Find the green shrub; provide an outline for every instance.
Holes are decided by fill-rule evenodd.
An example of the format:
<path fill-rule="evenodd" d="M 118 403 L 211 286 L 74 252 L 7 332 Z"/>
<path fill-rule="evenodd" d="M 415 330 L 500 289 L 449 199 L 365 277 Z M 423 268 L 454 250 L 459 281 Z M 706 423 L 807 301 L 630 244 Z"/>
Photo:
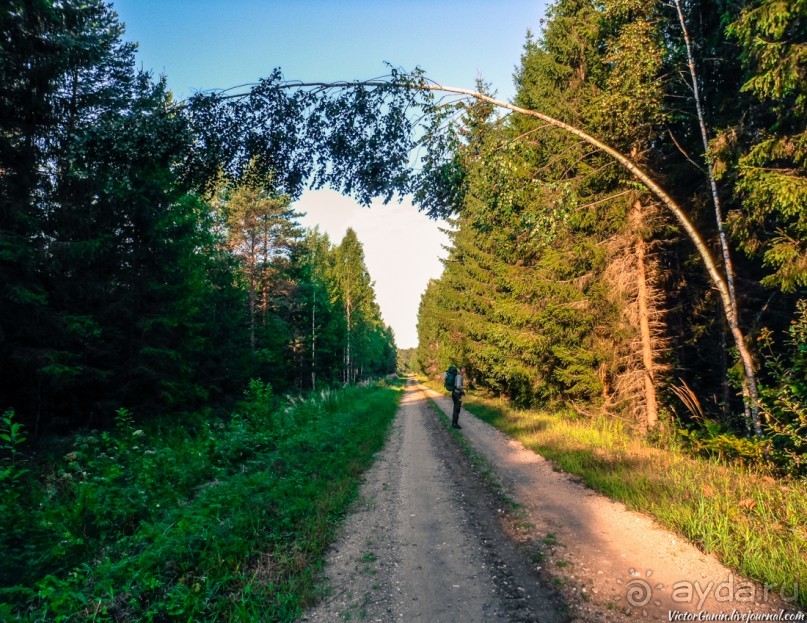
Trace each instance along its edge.
<path fill-rule="evenodd" d="M 77 435 L 67 455 L 26 477 L 19 477 L 19 511 L 25 522 L 3 523 L 2 545 L 21 543 L 25 547 L 4 548 L 0 594 L 0 619 L 28 621 L 292 620 L 312 596 L 316 572 L 338 521 L 356 492 L 361 472 L 371 464 L 373 453 L 381 447 L 398 402 L 399 392 L 377 387 L 353 388 L 280 402 L 267 384 L 252 382 L 236 412 L 227 418 L 192 416 L 185 422 L 164 422 L 150 431 L 136 429 L 131 412 L 119 410 L 114 430 Z M 13 415 L 4 424 L 10 431 Z M 3 445 L 6 458 L 12 452 Z"/>
<path fill-rule="evenodd" d="M 19 575 L 13 560 L 26 556 L 28 548 L 25 531 L 26 517 L 24 506 L 26 499 L 27 479 L 29 472 L 24 466 L 21 450 L 27 438 L 22 425 L 14 421 L 15 415 L 12 409 L 0 416 L 0 493 L 0 524 L 5 528 L 0 534 L 0 551 L 5 552 L 0 558 L 0 578 L 18 579 Z"/>
<path fill-rule="evenodd" d="M 772 442 L 772 458 L 784 473 L 807 475 L 807 298 L 799 301 L 797 314 L 791 325 L 786 345 L 791 351 L 785 356 L 775 354 L 775 350 L 771 348 L 766 363 L 771 381 L 761 390 L 762 408 L 765 418 L 767 436 Z"/>

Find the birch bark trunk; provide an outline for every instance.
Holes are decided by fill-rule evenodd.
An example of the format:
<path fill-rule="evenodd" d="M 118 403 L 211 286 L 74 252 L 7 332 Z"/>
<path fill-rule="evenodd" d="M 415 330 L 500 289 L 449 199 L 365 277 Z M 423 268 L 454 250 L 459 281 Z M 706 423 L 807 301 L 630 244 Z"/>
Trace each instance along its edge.
<path fill-rule="evenodd" d="M 721 205 L 713 167 L 708 155 L 708 149 L 709 143 L 704 111 L 701 100 L 697 73 L 691 40 L 687 27 L 680 0 L 674 0 L 686 48 L 688 67 L 690 74 L 692 90 L 695 102 L 697 115 L 704 153 L 704 161 L 709 182 L 714 208 L 716 225 L 723 259 L 728 294 L 731 304 L 729 326 L 739 327 L 739 314 L 736 296 L 734 269 L 724 225 Z M 758 416 L 757 397 L 752 395 L 751 387 L 743 387 L 745 416 L 749 429 L 753 428 L 755 434 L 761 435 L 761 428 Z"/>

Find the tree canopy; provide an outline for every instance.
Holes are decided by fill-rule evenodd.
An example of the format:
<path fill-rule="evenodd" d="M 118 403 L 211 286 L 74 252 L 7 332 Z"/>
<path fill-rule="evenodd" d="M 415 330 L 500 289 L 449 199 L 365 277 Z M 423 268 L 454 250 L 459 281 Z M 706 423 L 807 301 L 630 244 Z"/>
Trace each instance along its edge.
<path fill-rule="evenodd" d="M 239 393 L 249 377 L 260 378 L 282 391 L 313 386 L 315 369 L 324 383 L 391 372 L 395 369 L 393 336 L 380 319 L 378 306 L 362 309 L 362 328 L 353 327 L 355 341 L 361 344 L 361 367 L 349 374 L 343 370 L 344 326 L 337 322 L 343 302 L 332 267 L 336 251 L 327 240 L 303 233 L 289 204 L 308 183 L 334 183 L 365 198 L 386 190 L 375 187 L 378 166 L 386 172 L 402 166 L 385 147 L 406 119 L 394 103 L 384 115 L 388 135 L 371 139 L 351 132 L 364 124 L 379 97 L 371 91 L 317 110 L 321 123 L 334 124 L 330 133 L 317 139 L 308 94 L 274 90 L 280 74 L 276 72 L 243 101 L 201 95 L 188 102 L 175 102 L 164 82 L 135 69 L 133 44 L 123 42 L 123 27 L 106 1 L 14 2 L 0 11 L 1 42 L 0 84 L 0 202 L 0 410 L 12 409 L 36 432 L 108 425 L 117 409 L 127 406 L 140 416 L 190 408 Z M 333 152 L 353 154 L 331 164 L 326 153 L 313 153 L 326 143 Z M 320 349 L 304 348 L 316 336 Z M 356 163 L 372 155 L 374 161 L 363 167 Z"/>
<path fill-rule="evenodd" d="M 500 119 L 483 103 L 465 104 L 454 152 L 463 189 L 456 232 L 443 277 L 429 285 L 421 304 L 419 360 L 424 371 L 437 372 L 449 361 L 467 361 L 476 383 L 525 404 L 560 401 L 584 413 L 604 411 L 647 426 L 666 413 L 687 430 L 697 447 L 716 447 L 726 430 L 742 435 L 756 426 L 759 447 L 731 450 L 749 458 L 767 453 L 789 469 L 804 469 L 805 371 L 796 353 L 804 320 L 804 234 L 798 222 L 807 213 L 804 162 L 798 146 L 805 132 L 805 116 L 800 113 L 804 87 L 804 6 L 761 1 L 718 6 L 709 2 L 659 3 L 559 0 L 550 6 L 540 38 L 528 37 L 517 73 L 516 105 L 528 112 Z M 557 125 L 528 111 L 540 111 L 589 134 L 626 156 L 666 192 L 685 218 L 626 165 L 622 167 L 578 133 L 554 131 Z M 709 163 L 728 226 L 728 247 L 736 259 L 734 271 L 711 256 L 723 233 L 710 205 Z M 750 370 L 760 374 L 761 393 L 750 400 L 760 413 L 756 420 L 738 415 L 737 390 Z M 738 359 L 730 347 L 732 331 L 748 351 Z M 707 264 L 711 283 L 694 260 L 694 248 Z M 736 295 L 731 297 L 727 280 L 736 272 Z M 702 135 L 710 138 L 705 155 Z M 740 84 L 726 78 L 744 75 Z"/>

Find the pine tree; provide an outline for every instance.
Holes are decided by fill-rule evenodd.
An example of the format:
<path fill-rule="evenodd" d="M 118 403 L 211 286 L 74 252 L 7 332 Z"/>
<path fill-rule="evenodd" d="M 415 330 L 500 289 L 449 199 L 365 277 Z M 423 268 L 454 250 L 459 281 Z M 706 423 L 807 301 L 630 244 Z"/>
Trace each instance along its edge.
<path fill-rule="evenodd" d="M 9 278 L 3 291 L 3 323 L 13 319 L 16 328 L 2 327 L 3 375 L 1 405 L 12 406 L 38 432 L 58 409 L 61 427 L 107 423 L 122 404 L 144 415 L 166 406 L 190 406 L 244 378 L 230 363 L 215 371 L 207 364 L 213 352 L 238 354 L 239 332 L 225 336 L 220 327 L 232 326 L 219 316 L 220 325 L 211 326 L 210 308 L 229 317 L 229 307 L 239 301 L 228 262 L 217 253 L 204 206 L 177 176 L 177 165 L 192 148 L 186 120 L 164 86 L 134 68 L 133 45 L 122 42 L 123 28 L 106 2 L 23 3 L 2 16 L 4 55 L 2 70 L 18 73 L 4 82 L 3 157 L 4 206 L 2 227 L 2 271 Z M 223 385 L 207 384 L 215 378 Z"/>
<path fill-rule="evenodd" d="M 229 247 L 232 253 L 240 260 L 249 297 L 248 308 L 251 347 L 254 353 L 259 346 L 257 336 L 260 326 L 266 331 L 270 323 L 273 300 L 282 288 L 284 265 L 301 233 L 295 220 L 298 215 L 290 206 L 290 199 L 286 196 L 276 196 L 266 190 L 258 177 L 254 175 L 247 175 L 244 180 L 230 190 L 222 206 Z"/>
<path fill-rule="evenodd" d="M 349 228 L 340 244 L 334 250 L 330 278 L 332 303 L 340 312 L 343 331 L 342 383 L 350 384 L 373 374 L 394 372 L 395 365 L 389 353 L 395 351 L 394 337 L 382 322 L 379 307 L 375 300 L 372 281 L 365 265 L 363 248 L 354 230 Z"/>
<path fill-rule="evenodd" d="M 763 285 L 774 286 L 788 293 L 807 286 L 807 179 L 807 76 L 804 69 L 807 56 L 807 4 L 802 0 L 789 3 L 767 0 L 747 6 L 729 27 L 729 33 L 739 42 L 745 75 L 742 91 L 752 96 L 751 109 L 741 125 L 735 125 L 715 142 L 715 152 L 730 160 L 721 163 L 720 172 L 734 184 L 744 209 L 732 212 L 730 222 L 735 237 L 747 253 L 761 254 L 765 265 L 773 271 L 763 279 Z"/>
<path fill-rule="evenodd" d="M 64 348 L 77 331 L 97 331 L 85 317 L 73 319 L 54 310 L 48 288 L 50 256 L 55 246 L 48 230 L 59 204 L 58 196 L 63 188 L 67 158 L 79 109 L 88 104 L 81 98 L 88 92 L 78 87 L 80 80 L 106 77 L 112 85 L 120 77 L 113 71 L 124 65 L 133 48 L 120 44 L 113 15 L 101 1 L 77 3 L 13 2 L 0 12 L 2 59 L 0 66 L 0 122 L 3 126 L 0 135 L 0 274 L 3 284 L 0 294 L 0 351 L 1 369 L 0 403 L 15 407 L 24 418 L 34 419 L 37 431 L 40 417 L 49 407 L 48 394 L 86 369 Z M 109 95 L 104 92 L 91 102 L 100 113 L 99 102 Z"/>

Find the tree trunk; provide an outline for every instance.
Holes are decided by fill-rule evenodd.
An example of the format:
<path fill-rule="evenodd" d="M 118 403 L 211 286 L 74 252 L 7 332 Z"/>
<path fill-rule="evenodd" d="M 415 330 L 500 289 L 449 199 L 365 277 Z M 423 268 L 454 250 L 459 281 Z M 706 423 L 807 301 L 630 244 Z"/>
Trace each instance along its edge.
<path fill-rule="evenodd" d="M 250 285 L 249 296 L 250 332 L 250 344 L 252 353 L 255 354 L 256 344 L 256 322 L 255 317 L 256 313 L 255 309 L 256 307 L 255 303 L 256 295 L 254 284 L 251 279 Z"/>
<path fill-rule="evenodd" d="M 645 265 L 646 244 L 640 227 L 636 227 L 635 249 L 637 266 L 637 293 L 639 313 L 639 322 L 642 348 L 644 391 L 646 411 L 646 422 L 648 429 L 652 429 L 658 422 L 658 409 L 655 382 L 653 348 L 649 314 L 648 293 Z M 642 204 L 637 200 L 634 204 L 634 221 L 638 226 L 642 221 Z"/>
<path fill-rule="evenodd" d="M 311 332 L 311 378 L 312 390 L 316 390 L 316 329 L 315 331 L 316 306 L 315 295 L 312 299 Z"/>
<path fill-rule="evenodd" d="M 349 298 L 347 298 L 346 303 L 346 345 L 345 368 L 345 384 L 347 385 L 351 384 L 352 380 L 351 368 L 352 364 L 351 355 L 351 303 Z"/>
<path fill-rule="evenodd" d="M 251 351 L 254 355 L 256 348 L 256 313 L 257 265 L 254 236 L 250 242 L 249 300 L 250 338 Z"/>
<path fill-rule="evenodd" d="M 731 303 L 732 320 L 735 325 L 739 327 L 739 313 L 736 296 L 734 269 L 723 221 L 722 210 L 712 164 L 708 156 L 708 149 L 709 143 L 704 112 L 702 107 L 695 63 L 691 42 L 680 1 L 674 0 L 680 23 L 687 53 L 688 66 L 691 79 L 691 87 L 694 97 L 704 153 L 704 159 L 714 207 L 716 225 L 723 259 L 728 293 Z M 756 435 L 761 433 L 757 414 L 751 412 L 752 406 L 746 398 L 744 402 L 745 417 L 750 430 L 753 425 Z M 724 379 L 725 386 L 728 379 Z"/>
<path fill-rule="evenodd" d="M 728 330 L 725 318 L 721 317 L 720 343 L 721 345 L 721 358 L 720 356 L 722 379 L 721 388 L 722 392 L 721 403 L 721 411 L 724 418 L 729 417 L 730 407 L 730 402 L 731 390 L 729 380 L 729 352 L 727 336 Z"/>
<path fill-rule="evenodd" d="M 262 248 L 263 253 L 262 264 L 260 270 L 261 294 L 262 298 L 261 304 L 262 324 L 265 333 L 265 328 L 268 323 L 268 285 L 269 247 L 269 228 L 265 219 L 263 225 Z"/>

